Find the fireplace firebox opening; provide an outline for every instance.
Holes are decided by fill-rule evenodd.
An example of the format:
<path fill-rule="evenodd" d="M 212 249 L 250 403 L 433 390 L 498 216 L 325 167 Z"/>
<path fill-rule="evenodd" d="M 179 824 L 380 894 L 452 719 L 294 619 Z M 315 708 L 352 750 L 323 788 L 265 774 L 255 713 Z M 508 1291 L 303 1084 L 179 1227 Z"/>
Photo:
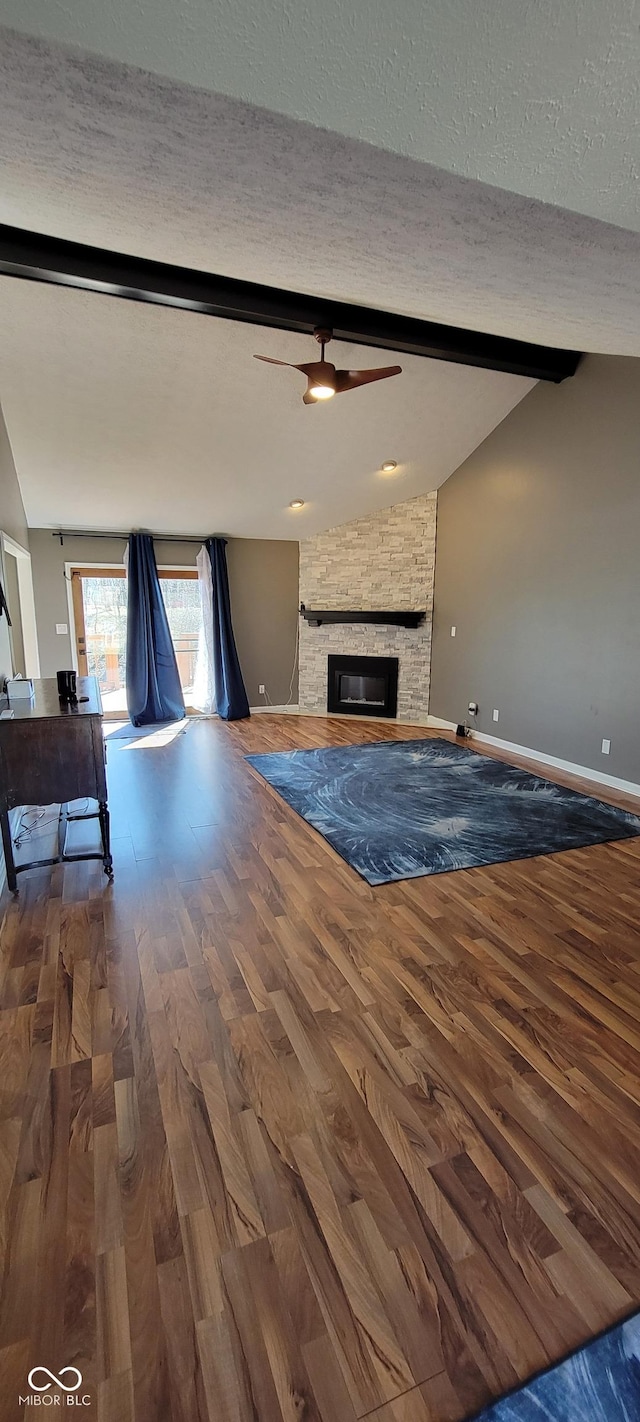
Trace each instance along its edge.
<path fill-rule="evenodd" d="M 395 718 L 397 710 L 398 658 L 389 657 L 328 655 L 328 681 L 327 710 L 334 713 Z"/>

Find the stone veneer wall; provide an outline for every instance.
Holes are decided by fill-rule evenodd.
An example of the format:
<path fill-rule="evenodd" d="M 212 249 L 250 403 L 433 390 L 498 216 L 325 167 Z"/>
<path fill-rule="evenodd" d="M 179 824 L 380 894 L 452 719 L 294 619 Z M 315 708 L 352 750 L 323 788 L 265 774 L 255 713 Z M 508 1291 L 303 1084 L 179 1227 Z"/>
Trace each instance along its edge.
<path fill-rule="evenodd" d="M 336 610 L 427 609 L 425 621 L 417 630 L 373 625 L 330 625 L 314 628 L 301 618 L 299 664 L 299 702 L 301 710 L 326 712 L 327 690 L 327 658 L 330 653 L 393 656 L 399 657 L 398 718 L 422 718 L 428 713 L 435 553 L 437 494 L 433 492 L 324 532 L 300 543 L 300 600 L 311 608 Z"/>

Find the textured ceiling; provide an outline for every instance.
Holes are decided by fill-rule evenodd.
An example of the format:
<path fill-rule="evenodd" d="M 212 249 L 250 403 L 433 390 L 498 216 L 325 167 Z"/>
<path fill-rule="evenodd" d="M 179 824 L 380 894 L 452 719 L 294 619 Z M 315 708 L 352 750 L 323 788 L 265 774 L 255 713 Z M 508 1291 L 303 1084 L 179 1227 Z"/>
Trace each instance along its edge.
<path fill-rule="evenodd" d="M 0 47 L 0 220 L 98 246 L 546 344 L 640 355 L 640 235 L 494 187 L 380 147 L 154 73 L 4 30 Z M 400 380 L 342 397 L 322 408 L 303 409 L 295 374 L 258 367 L 250 358 L 255 349 L 293 360 L 309 358 L 309 343 L 301 337 L 0 278 L 0 392 L 30 524 L 204 532 L 214 529 L 245 536 L 297 537 L 437 487 L 527 392 L 530 381 L 405 357 Z M 375 92 L 384 27 L 381 14 L 362 44 L 370 63 L 368 91 Z M 201 16 L 195 0 L 182 14 L 185 51 L 195 54 Z M 354 366 L 388 363 L 384 354 L 343 347 L 339 360 Z M 101 15 L 112 36 L 126 37 L 129 14 L 111 7 Z M 466 82 L 459 77 L 457 120 L 469 147 Z M 295 7 L 278 42 L 281 63 L 299 24 Z M 378 467 L 388 456 L 400 462 L 398 476 L 384 481 Z M 365 113 L 357 132 L 385 142 Z M 72 12 L 54 3 L 46 8 L 52 26 Z M 286 506 L 298 494 L 308 505 L 297 518 Z M 479 76 L 473 99 L 478 116 L 486 99 Z M 262 20 L 256 12 L 252 34 L 259 53 Z M 480 153 L 484 129 L 479 117 L 472 147 Z M 224 26 L 212 76 L 229 38 Z M 318 32 L 311 26 L 306 74 Z M 152 45 L 144 62 L 162 68 Z"/>
<path fill-rule="evenodd" d="M 158 531 L 203 534 L 214 531 L 253 537 L 297 538 L 437 487 L 532 387 L 533 382 L 512 376 L 402 355 L 403 374 L 387 382 L 340 396 L 323 406 L 303 407 L 304 376 L 254 362 L 253 351 L 296 362 L 314 356 L 312 338 L 6 278 L 0 284 L 0 392 L 30 525 L 124 529 L 143 526 Z M 386 353 L 335 343 L 335 362 L 356 368 L 387 364 Z M 396 458 L 400 467 L 393 477 L 381 475 L 380 465 L 385 458 Z M 287 506 L 298 495 L 307 501 L 303 513 L 293 514 Z"/>
<path fill-rule="evenodd" d="M 640 354 L 640 235 L 546 205 L 197 89 L 6 32 L 0 51 L 0 220 L 113 249 L 553 345 L 621 354 Z"/>
<path fill-rule="evenodd" d="M 625 226 L 638 227 L 640 32 L 636 0 L 589 0 L 563 5 L 554 0 L 385 0 L 205 0 L 86 0 L 79 5 L 52 0 L 0 0 L 0 18 L 34 36 L 78 44 L 101 55 L 242 100 L 473 178 Z"/>

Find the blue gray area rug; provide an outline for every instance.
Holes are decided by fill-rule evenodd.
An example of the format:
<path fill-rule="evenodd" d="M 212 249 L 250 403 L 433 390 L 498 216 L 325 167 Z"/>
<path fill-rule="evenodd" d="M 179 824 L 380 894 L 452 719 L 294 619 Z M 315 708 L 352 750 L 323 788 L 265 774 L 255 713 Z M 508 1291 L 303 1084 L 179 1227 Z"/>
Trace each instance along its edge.
<path fill-rule="evenodd" d="M 372 885 L 546 854 L 640 835 L 640 817 L 442 739 L 413 740 L 252 755 L 247 759 L 295 811 L 308 821 L 363 878 Z"/>
<path fill-rule="evenodd" d="M 636 1316 L 613 1328 L 578 1351 L 565 1361 L 481 1412 L 475 1422 L 637 1422 L 640 1417 L 640 1315 Z"/>

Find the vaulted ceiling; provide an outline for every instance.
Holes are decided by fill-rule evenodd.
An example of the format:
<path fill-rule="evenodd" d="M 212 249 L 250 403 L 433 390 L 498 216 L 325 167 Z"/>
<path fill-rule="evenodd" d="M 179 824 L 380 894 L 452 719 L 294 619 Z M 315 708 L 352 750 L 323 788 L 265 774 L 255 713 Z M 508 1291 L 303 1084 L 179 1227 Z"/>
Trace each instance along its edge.
<path fill-rule="evenodd" d="M 30 525 L 125 530 L 142 526 L 161 532 L 205 534 L 211 530 L 252 537 L 297 538 L 438 487 L 535 383 L 516 376 L 401 355 L 403 375 L 308 408 L 301 403 L 306 384 L 303 374 L 255 362 L 254 351 L 294 362 L 313 359 L 318 349 L 310 337 L 4 278 L 1 289 L 0 390 Z M 385 352 L 338 343 L 326 353 L 348 369 L 389 364 Z M 399 464 L 394 476 L 383 476 L 381 464 L 388 458 Z M 305 509 L 293 514 L 288 503 L 303 497 Z"/>
<path fill-rule="evenodd" d="M 405 0 L 399 8 L 376 3 L 347 11 L 334 0 L 291 6 L 192 0 L 188 8 L 86 0 L 82 8 L 0 0 L 0 16 L 18 29 L 4 31 L 0 48 L 0 221 L 97 246 L 544 344 L 632 355 L 640 354 L 640 245 L 630 197 L 636 160 L 629 137 L 633 43 L 625 3 L 584 5 L 579 31 L 561 8 L 508 0 L 489 8 L 458 0 Z M 0 393 L 30 522 L 125 528 L 136 522 L 168 531 L 202 531 L 203 499 L 215 500 L 204 526 L 256 536 L 293 536 L 288 499 L 305 496 L 307 528 L 327 526 L 438 485 L 531 387 L 517 378 L 404 357 L 402 378 L 306 411 L 299 403 L 294 374 L 259 371 L 250 354 L 261 349 L 292 360 L 309 358 L 308 343 L 295 335 L 239 328 L 211 319 L 0 279 Z M 383 353 L 344 349 L 339 364 L 387 364 Z M 401 474 L 384 486 L 375 470 L 386 456 L 399 459 Z"/>
<path fill-rule="evenodd" d="M 253 106 L 100 58 L 6 33 L 0 51 L 0 128 L 4 158 L 0 188 L 0 217 L 6 222 L 82 242 L 228 275 L 551 345 L 624 354 L 640 352 L 640 235 L 535 201 Z"/>

